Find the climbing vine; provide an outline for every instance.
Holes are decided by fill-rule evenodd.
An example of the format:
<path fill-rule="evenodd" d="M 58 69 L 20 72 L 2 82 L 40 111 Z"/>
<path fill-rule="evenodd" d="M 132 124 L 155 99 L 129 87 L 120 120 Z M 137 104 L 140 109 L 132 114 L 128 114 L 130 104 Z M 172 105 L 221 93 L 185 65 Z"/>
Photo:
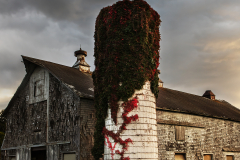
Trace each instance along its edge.
<path fill-rule="evenodd" d="M 95 100 L 96 116 L 97 119 L 94 136 L 95 141 L 92 153 L 96 160 L 100 158 L 104 152 L 104 136 L 111 134 L 110 131 L 105 133 L 105 119 L 107 115 L 108 106 L 111 110 L 111 117 L 117 125 L 117 114 L 119 107 L 118 103 L 120 100 L 126 103 L 128 103 L 129 98 L 133 95 L 135 90 L 140 90 L 147 80 L 151 82 L 151 89 L 156 98 L 158 94 L 158 76 L 157 69 L 159 65 L 159 47 L 160 36 L 159 31 L 160 19 L 159 14 L 150 7 L 148 3 L 142 0 L 135 0 L 133 1 L 125 0 L 117 2 L 116 4 L 102 9 L 97 17 L 95 27 L 95 46 L 94 50 L 95 62 L 96 67 L 93 76 Z M 118 141 L 113 138 L 116 143 Z"/>
<path fill-rule="evenodd" d="M 130 121 L 135 121 L 138 119 L 138 115 L 137 114 L 129 117 L 127 116 L 129 112 L 130 112 L 134 109 L 138 107 L 137 102 L 138 104 L 138 102 L 137 98 L 133 98 L 133 99 L 122 104 L 123 110 L 122 116 L 123 120 L 123 122 L 119 129 L 117 133 L 115 133 L 112 131 L 110 131 L 104 127 L 102 132 L 105 137 L 107 141 L 107 144 L 104 145 L 107 145 L 111 150 L 111 156 L 113 160 L 114 152 L 113 154 L 116 144 L 119 143 L 122 147 L 122 151 L 116 150 L 116 153 L 120 155 L 121 156 L 121 160 L 129 160 L 129 157 L 124 157 L 124 153 L 128 148 L 128 143 L 133 141 L 129 138 L 125 140 L 122 140 L 120 137 L 120 132 L 121 134 L 123 130 L 126 130 L 126 125 L 130 123 L 132 122 Z M 112 144 L 109 140 L 108 136 L 110 136 L 115 141 L 114 146 L 112 146 Z"/>

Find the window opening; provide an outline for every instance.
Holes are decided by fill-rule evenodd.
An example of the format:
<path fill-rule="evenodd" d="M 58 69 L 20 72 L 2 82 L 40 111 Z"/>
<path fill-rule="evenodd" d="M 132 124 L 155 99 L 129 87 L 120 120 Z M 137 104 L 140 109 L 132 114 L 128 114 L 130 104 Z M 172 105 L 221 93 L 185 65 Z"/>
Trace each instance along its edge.
<path fill-rule="evenodd" d="M 183 126 L 175 126 L 175 139 L 179 141 L 184 141 L 185 139 L 185 127 Z"/>
<path fill-rule="evenodd" d="M 226 158 L 228 160 L 234 160 L 234 156 L 232 155 L 227 155 Z"/>
<path fill-rule="evenodd" d="M 204 160 L 212 160 L 212 155 L 210 154 L 205 154 L 204 156 Z"/>
<path fill-rule="evenodd" d="M 76 156 L 74 152 L 74 154 L 70 153 L 72 154 L 68 153 L 66 154 L 64 154 L 63 159 L 64 160 L 76 160 Z"/>
<path fill-rule="evenodd" d="M 175 153 L 175 160 L 186 160 L 186 154 L 184 153 Z"/>

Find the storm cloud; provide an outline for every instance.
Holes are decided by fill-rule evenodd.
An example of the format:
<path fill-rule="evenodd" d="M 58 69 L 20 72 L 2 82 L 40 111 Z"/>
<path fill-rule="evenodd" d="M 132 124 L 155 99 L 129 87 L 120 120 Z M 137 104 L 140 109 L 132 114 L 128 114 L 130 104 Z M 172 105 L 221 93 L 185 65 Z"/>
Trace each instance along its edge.
<path fill-rule="evenodd" d="M 199 95 L 202 95 L 207 89 L 211 89 L 216 95 L 216 99 L 223 99 L 229 102 L 235 106 L 240 108 L 240 85 L 238 85 L 240 78 L 240 29 L 240 2 L 236 0 L 224 1 L 226 0 L 197 0 L 193 1 L 185 0 L 178 1 L 174 0 L 146 0 L 160 15 L 162 20 L 160 31 L 162 40 L 160 42 L 161 47 L 160 54 L 161 58 L 160 62 L 161 78 L 164 83 L 164 87 Z M 79 49 L 81 43 L 82 48 L 88 52 L 86 60 L 91 66 L 91 70 L 94 70 L 94 41 L 93 37 L 96 17 L 102 8 L 113 4 L 117 0 L 34 0 L 0 0 L 0 72 L 1 76 L 0 81 L 0 109 L 5 108 L 25 75 L 25 69 L 20 55 L 24 55 L 58 63 L 69 66 L 73 65 L 76 59 L 73 55 L 74 51 Z"/>

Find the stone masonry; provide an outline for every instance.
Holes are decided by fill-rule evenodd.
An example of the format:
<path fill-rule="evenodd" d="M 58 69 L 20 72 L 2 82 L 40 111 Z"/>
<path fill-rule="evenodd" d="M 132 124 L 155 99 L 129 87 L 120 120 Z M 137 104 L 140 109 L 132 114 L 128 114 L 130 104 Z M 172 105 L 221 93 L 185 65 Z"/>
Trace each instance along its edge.
<path fill-rule="evenodd" d="M 220 119 L 201 116 L 193 115 L 182 113 L 171 112 L 159 110 L 157 110 L 157 116 L 158 126 L 157 124 L 158 136 L 159 160 L 174 160 L 175 153 L 182 153 L 186 155 L 186 159 L 193 160 L 203 160 L 204 154 L 211 154 L 213 160 L 222 160 L 226 159 L 226 155 L 233 155 L 235 160 L 240 159 L 240 153 L 233 150 L 240 147 L 240 123 L 232 121 Z M 184 129 L 184 140 L 176 140 L 176 126 L 182 126 Z"/>

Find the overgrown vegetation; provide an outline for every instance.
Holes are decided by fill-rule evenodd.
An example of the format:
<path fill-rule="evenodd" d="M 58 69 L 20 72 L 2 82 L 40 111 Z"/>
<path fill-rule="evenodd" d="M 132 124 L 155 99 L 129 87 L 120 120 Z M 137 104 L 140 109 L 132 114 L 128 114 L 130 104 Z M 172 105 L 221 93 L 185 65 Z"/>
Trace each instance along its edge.
<path fill-rule="evenodd" d="M 159 32 L 160 18 L 159 14 L 150 7 L 148 3 L 142 0 L 133 0 L 135 1 L 123 0 L 125 1 L 120 1 L 113 5 L 102 9 L 99 14 L 96 20 L 95 33 L 94 37 L 95 39 L 95 49 L 94 47 L 95 64 L 96 68 L 93 74 L 96 113 L 97 121 L 94 136 L 95 142 L 93 150 L 92 148 L 92 153 L 96 160 L 100 158 L 104 152 L 104 136 L 102 132 L 105 125 L 105 119 L 107 115 L 107 110 L 109 106 L 111 109 L 111 116 L 117 125 L 117 119 L 118 103 L 120 100 L 127 102 L 134 93 L 135 90 L 140 90 L 147 80 L 151 82 L 151 90 L 157 98 L 158 92 L 158 75 L 157 70 L 159 63 L 159 47 L 160 36 Z"/>

